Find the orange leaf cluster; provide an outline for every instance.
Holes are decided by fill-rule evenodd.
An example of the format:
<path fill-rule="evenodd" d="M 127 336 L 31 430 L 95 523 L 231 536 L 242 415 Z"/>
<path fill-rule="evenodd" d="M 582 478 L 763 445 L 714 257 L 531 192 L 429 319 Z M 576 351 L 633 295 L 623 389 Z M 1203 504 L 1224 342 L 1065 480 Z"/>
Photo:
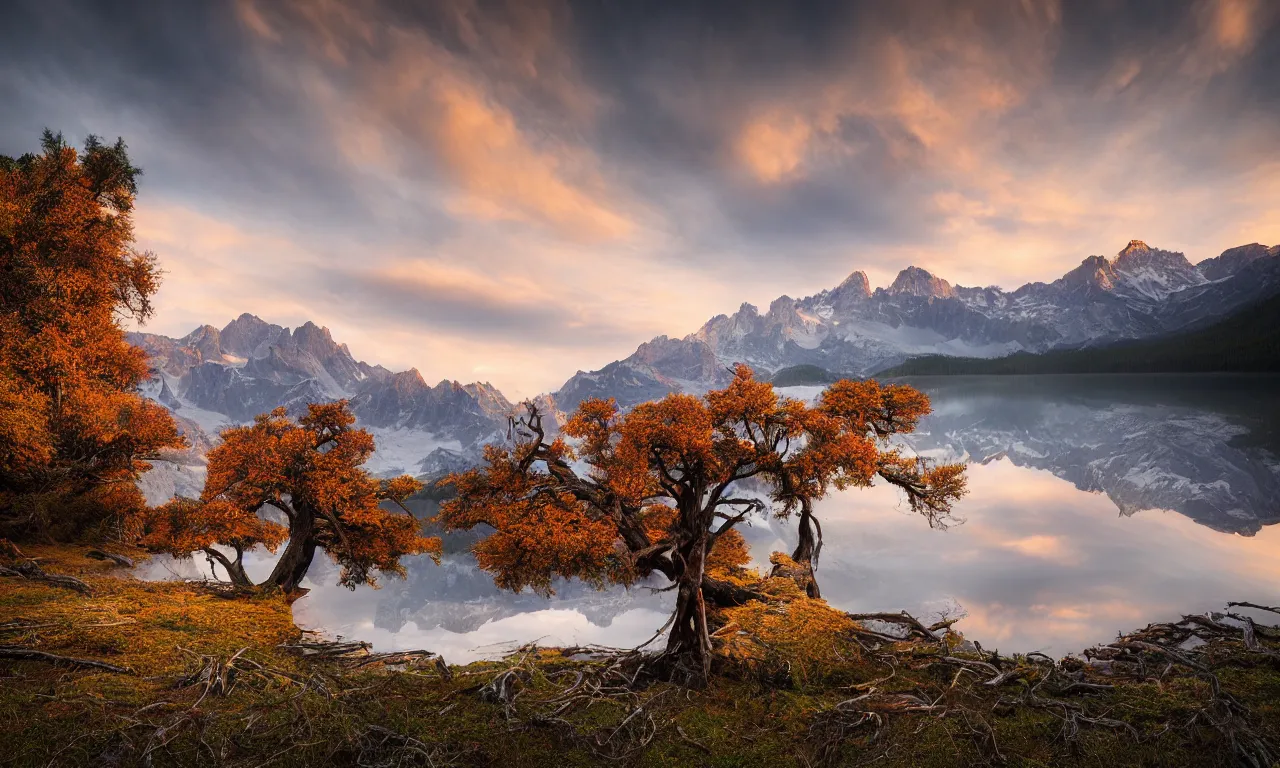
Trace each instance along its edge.
<path fill-rule="evenodd" d="M 208 502 L 182 497 L 177 498 L 148 512 L 143 517 L 146 526 L 141 544 L 154 550 L 182 556 L 219 545 L 245 550 L 260 544 L 273 553 L 288 538 L 288 529 L 278 523 L 264 519 L 256 514 L 245 514 L 243 510 L 223 499 Z"/>
<path fill-rule="evenodd" d="M 731 529 L 716 538 L 707 556 L 706 571 L 711 576 L 732 581 L 739 584 L 744 584 L 756 577 L 755 572 L 744 569 L 751 561 L 749 545 L 739 531 Z"/>
<path fill-rule="evenodd" d="M 827 669 L 841 664 L 858 655 L 858 647 L 849 639 L 856 624 L 846 613 L 831 608 L 825 601 L 809 598 L 797 589 L 794 582 L 785 578 L 770 578 L 761 587 L 766 593 L 779 595 L 780 599 L 753 601 L 724 611 L 725 626 L 716 634 L 721 641 L 720 653 L 741 663 L 752 664 L 786 665 L 800 682 L 811 682 L 821 677 Z"/>

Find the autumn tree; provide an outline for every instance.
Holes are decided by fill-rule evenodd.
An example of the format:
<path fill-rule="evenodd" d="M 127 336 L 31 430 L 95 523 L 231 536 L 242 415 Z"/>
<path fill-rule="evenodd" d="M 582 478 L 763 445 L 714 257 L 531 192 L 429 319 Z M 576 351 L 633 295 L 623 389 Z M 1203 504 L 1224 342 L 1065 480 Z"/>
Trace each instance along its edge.
<path fill-rule="evenodd" d="M 487 447 L 485 467 L 450 477 L 459 495 L 442 507 L 439 519 L 450 530 L 485 525 L 493 531 L 474 547 L 478 562 L 504 588 L 550 593 L 554 577 L 579 578 L 595 584 L 624 583 L 657 572 L 672 580 L 677 601 L 660 667 L 674 678 L 699 684 L 709 672 L 711 646 L 705 603 L 736 604 L 754 597 L 708 576 L 707 565 L 721 540 L 737 539 L 724 557 L 734 563 L 744 559 L 735 527 L 754 512 L 799 517 L 810 529 L 800 539 L 811 560 L 818 548 L 813 503 L 834 488 L 868 486 L 878 477 L 903 489 L 912 507 L 936 526 L 947 523 L 952 503 L 965 492 L 960 465 L 933 466 L 890 447 L 890 436 L 911 430 L 930 407 L 926 396 L 906 386 L 882 387 L 874 382 L 841 381 L 828 388 L 815 408 L 777 394 L 769 383 L 756 381 L 750 368 L 740 365 L 730 386 L 701 397 L 677 393 L 621 413 L 612 400 L 585 400 L 565 425 L 561 437 L 549 439 L 537 406 L 526 402 L 526 414 L 513 422 L 513 445 Z"/>
<path fill-rule="evenodd" d="M 769 478 L 773 483 L 771 496 L 781 517 L 798 516 L 798 541 L 788 564 L 775 557 L 775 574 L 797 566 L 808 571 L 806 590 L 809 597 L 821 597 L 815 570 L 822 546 L 821 524 L 815 513 L 814 502 L 824 497 L 832 487 L 868 486 L 877 477 L 903 490 L 912 511 L 923 515 L 932 527 L 945 529 L 952 520 L 950 506 L 966 492 L 962 464 L 930 465 L 919 457 L 909 456 L 889 443 L 894 436 L 913 432 L 921 418 L 931 412 L 928 396 L 907 385 L 883 386 L 875 380 L 858 381 L 840 380 L 824 391 L 817 411 L 829 418 L 811 423 L 811 449 L 796 455 Z M 820 468 L 833 458 L 823 452 L 838 444 L 843 432 L 873 441 L 877 450 L 873 475 L 843 472 L 827 473 Z"/>
<path fill-rule="evenodd" d="M 91 135 L 81 153 L 66 144 L 61 136 L 45 131 L 41 152 L 14 158 L 0 156 L 0 524 L 14 535 L 37 533 L 47 536 L 77 534 L 90 525 L 137 511 L 145 505 L 134 481 L 159 449 L 183 445 L 172 419 L 163 408 L 140 397 L 136 388 L 149 374 L 144 353 L 126 342 L 122 321 L 145 322 L 150 316 L 160 274 L 154 256 L 134 249 L 132 213 L 139 169 L 132 167 L 123 141 L 108 146 Z"/>
<path fill-rule="evenodd" d="M 362 467 L 376 447 L 369 431 L 352 427 L 355 420 L 344 400 L 332 403 L 308 405 L 308 413 L 295 422 L 282 407 L 256 418 L 252 425 L 223 429 L 220 444 L 209 452 L 207 479 L 200 499 L 178 498 L 144 515 L 141 533 L 144 546 L 182 558 L 199 551 L 223 566 L 233 584 L 244 587 L 253 586 L 243 566 L 244 552 L 260 544 L 273 552 L 285 546 L 264 586 L 278 587 L 287 594 L 296 593 L 319 548 L 342 567 L 339 583 L 349 587 L 377 581 L 373 571 L 403 576 L 403 556 L 424 553 L 439 557 L 440 540 L 422 537 L 420 523 L 403 505 L 403 501 L 423 486 L 408 475 L 380 481 Z M 269 519 L 272 509 L 286 524 Z M 390 502 L 399 509 L 385 509 L 383 502 Z"/>

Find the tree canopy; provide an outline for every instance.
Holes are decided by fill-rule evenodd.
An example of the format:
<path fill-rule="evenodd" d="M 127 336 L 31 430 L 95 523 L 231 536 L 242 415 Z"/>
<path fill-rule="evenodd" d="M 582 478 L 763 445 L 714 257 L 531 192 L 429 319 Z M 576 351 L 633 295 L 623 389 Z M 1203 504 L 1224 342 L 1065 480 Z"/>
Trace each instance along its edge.
<path fill-rule="evenodd" d="M 769 383 L 756 381 L 750 367 L 738 365 L 732 383 L 703 397 L 677 393 L 621 413 L 612 400 L 586 399 L 554 438 L 547 435 L 543 414 L 530 402 L 525 416 L 513 422 L 513 445 L 486 447 L 486 466 L 450 477 L 459 495 L 442 507 L 440 519 L 447 529 L 492 528 L 474 548 L 479 563 L 501 587 L 551 592 L 554 577 L 577 578 L 596 584 L 623 583 L 658 571 L 674 581 L 678 596 L 665 655 L 670 673 L 695 682 L 706 677 L 711 655 L 704 599 L 733 604 L 752 598 L 708 576 L 706 563 L 721 540 L 729 547 L 719 554 L 730 561 L 744 561 L 745 547 L 733 528 L 754 513 L 801 517 L 801 558 L 810 569 L 821 540 L 812 504 L 834 489 L 869 486 L 877 476 L 903 489 L 911 506 L 936 527 L 949 523 L 952 504 L 966 491 L 962 465 L 930 465 L 891 446 L 889 438 L 912 430 L 929 409 L 928 397 L 907 386 L 843 380 L 826 389 L 816 407 L 777 394 Z"/>
<path fill-rule="evenodd" d="M 159 285 L 160 272 L 153 254 L 135 251 L 131 214 L 140 170 L 131 165 L 123 141 L 108 146 L 91 135 L 81 153 L 66 144 L 60 135 L 45 131 L 41 153 L 12 158 L 0 156 L 0 522 L 16 534 L 73 535 L 88 526 L 138 511 L 145 505 L 134 481 L 159 449 L 183 445 L 168 411 L 138 395 L 137 387 L 149 374 L 144 352 L 127 343 L 121 321 L 145 322 L 152 313 L 150 299 Z"/>
<path fill-rule="evenodd" d="M 265 583 L 289 593 L 295 592 L 320 548 L 341 566 L 340 585 L 377 584 L 374 571 L 403 577 L 402 556 L 427 553 L 439 559 L 440 540 L 421 536 L 421 524 L 401 503 L 423 486 L 408 475 L 382 481 L 371 476 L 362 466 L 376 449 L 371 433 L 353 426 L 355 420 L 345 401 L 308 405 L 308 413 L 295 422 L 282 407 L 256 418 L 253 424 L 223 429 L 220 444 L 209 453 L 207 479 L 200 499 L 177 498 L 145 515 L 140 532 L 144 546 L 179 557 L 201 552 L 224 567 L 233 583 L 244 587 L 252 584 L 243 567 L 243 554 L 259 544 L 274 552 L 284 543 L 285 549 Z M 279 510 L 285 525 L 265 517 L 269 509 Z M 383 501 L 392 501 L 398 510 L 384 509 Z M 225 554 L 218 546 L 230 549 L 235 555 Z"/>

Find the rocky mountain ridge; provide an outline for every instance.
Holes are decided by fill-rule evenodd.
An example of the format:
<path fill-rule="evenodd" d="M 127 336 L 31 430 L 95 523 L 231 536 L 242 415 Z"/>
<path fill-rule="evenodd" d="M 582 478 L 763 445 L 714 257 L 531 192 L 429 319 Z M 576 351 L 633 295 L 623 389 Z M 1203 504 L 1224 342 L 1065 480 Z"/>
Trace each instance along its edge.
<path fill-rule="evenodd" d="M 1016 352 L 1085 347 L 1158 335 L 1205 324 L 1280 291 L 1280 246 L 1245 245 L 1193 265 L 1183 254 L 1155 248 L 1134 239 L 1114 257 L 1090 256 L 1053 283 L 1029 283 L 1015 290 L 957 286 L 914 265 L 902 270 L 890 286 L 873 290 L 865 273 L 857 270 L 836 287 L 798 300 L 784 295 L 773 301 L 765 314 L 746 302 L 732 315 L 718 315 L 681 340 L 661 336 L 640 346 L 634 354 L 596 371 L 575 373 L 555 396 L 561 408 L 570 410 L 585 397 L 614 397 L 627 406 L 675 391 L 700 391 L 723 384 L 733 363 L 746 362 L 765 374 L 796 365 L 813 365 L 845 375 L 867 375 L 922 353 L 994 358 Z"/>
<path fill-rule="evenodd" d="M 334 341 L 329 330 L 310 322 L 291 330 L 245 313 L 220 330 L 208 324 L 179 339 L 144 333 L 129 334 L 131 342 L 147 351 L 154 375 L 143 392 L 172 411 L 194 449 L 173 461 L 189 469 L 226 424 L 246 423 L 256 415 L 282 406 L 295 415 L 305 411 L 307 403 L 348 399 L 360 425 L 373 430 L 380 446 L 373 467 L 384 472 L 412 472 L 439 467 L 454 468 L 502 434 L 514 406 L 492 384 L 445 381 L 429 386 L 416 369 L 396 373 L 355 359 L 346 345 Z M 167 488 L 176 483 L 164 480 L 157 487 Z"/>

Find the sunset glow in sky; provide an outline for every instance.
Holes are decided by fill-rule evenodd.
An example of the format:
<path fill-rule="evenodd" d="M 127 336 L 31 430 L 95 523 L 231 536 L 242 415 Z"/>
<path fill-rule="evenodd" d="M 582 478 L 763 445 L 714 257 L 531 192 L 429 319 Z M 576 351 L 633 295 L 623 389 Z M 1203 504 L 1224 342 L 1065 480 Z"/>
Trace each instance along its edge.
<path fill-rule="evenodd" d="M 360 358 L 395 369 L 417 367 L 427 379 L 489 380 L 513 397 L 555 389 L 576 370 L 598 368 L 657 334 L 685 336 L 714 314 L 833 287 L 856 268 L 881 287 L 911 263 L 959 284 L 1014 286 L 1056 278 L 1091 254 L 1113 254 L 1134 238 L 1202 260 L 1237 244 L 1280 242 L 1280 8 L 1274 0 L 756 3 L 557 2 L 553 0 L 377 2 L 230 0 L 221 4 L 16 0 L 0 31 L 0 155 L 34 151 L 46 125 L 79 144 L 87 133 L 124 137 L 144 174 L 137 216 L 138 242 L 157 253 L 167 274 L 149 330 L 179 337 L 203 322 L 221 326 L 244 311 L 290 327 L 309 319 L 326 326 Z"/>

